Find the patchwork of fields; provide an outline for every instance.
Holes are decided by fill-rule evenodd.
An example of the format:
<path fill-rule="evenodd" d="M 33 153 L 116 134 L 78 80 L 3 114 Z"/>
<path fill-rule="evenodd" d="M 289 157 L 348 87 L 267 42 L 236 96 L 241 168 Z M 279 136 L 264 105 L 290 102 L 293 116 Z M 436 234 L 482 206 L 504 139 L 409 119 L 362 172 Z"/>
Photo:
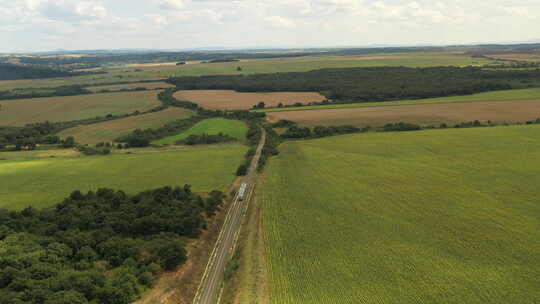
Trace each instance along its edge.
<path fill-rule="evenodd" d="M 540 176 L 537 171 L 540 164 L 540 126 L 516 126 L 507 127 L 439 130 L 404 133 L 373 133 L 335 137 L 309 141 L 288 142 L 280 146 L 281 154 L 271 160 L 259 192 L 263 203 L 263 225 L 265 230 L 270 274 L 271 303 L 535 303 L 540 297 L 540 207 L 538 203 Z"/>
<path fill-rule="evenodd" d="M 93 145 L 100 142 L 112 142 L 117 138 L 128 134 L 137 129 L 158 128 L 170 121 L 187 118 L 193 114 L 192 111 L 176 107 L 171 107 L 161 111 L 114 120 L 94 124 L 82 125 L 62 131 L 58 134 L 62 139 L 72 135 L 78 143 Z"/>
<path fill-rule="evenodd" d="M 185 66 L 151 64 L 122 66 L 102 69 L 108 73 L 65 78 L 55 78 L 31 80 L 0 81 L 0 90 L 7 90 L 17 88 L 33 88 L 54 87 L 77 84 L 90 86 L 121 82 L 135 82 L 143 80 L 158 80 L 170 77 L 216 75 L 245 74 L 289 72 L 302 72 L 325 68 L 368 67 L 381 66 L 399 66 L 418 67 L 441 66 L 460 66 L 479 65 L 492 63 L 495 61 L 481 58 L 475 58 L 462 54 L 450 52 L 430 53 L 416 53 L 384 54 L 375 54 L 367 56 L 328 56 L 320 57 L 310 56 L 306 57 L 242 60 L 238 62 L 210 63 L 191 62 Z M 243 69 L 240 71 L 236 70 L 239 65 Z"/>
<path fill-rule="evenodd" d="M 201 121 L 186 131 L 174 136 L 169 136 L 153 142 L 151 144 L 160 145 L 171 145 L 192 135 L 199 135 L 203 134 L 214 135 L 221 133 L 234 137 L 240 140 L 244 140 L 246 136 L 248 129 L 245 123 L 241 121 L 221 118 L 213 118 Z"/>
<path fill-rule="evenodd" d="M 191 101 L 205 108 L 214 109 L 250 109 L 260 102 L 264 102 L 267 107 L 277 107 L 279 103 L 286 105 L 291 105 L 298 102 L 305 104 L 311 102 L 319 102 L 325 100 L 325 97 L 316 92 L 284 92 L 262 93 L 249 93 L 237 92 L 229 90 L 194 90 L 190 91 L 177 91 L 174 95 L 178 100 Z"/>
<path fill-rule="evenodd" d="M 363 107 L 348 107 L 329 109 L 294 111 L 272 112 L 268 113 L 269 120 L 276 121 L 284 119 L 294 121 L 303 126 L 332 125 L 379 126 L 389 123 L 404 122 L 426 125 L 438 125 L 442 123 L 458 123 L 477 120 L 499 122 L 519 122 L 540 118 L 540 99 L 534 100 L 499 101 L 493 102 L 453 103 L 420 104 L 387 106 Z"/>
<path fill-rule="evenodd" d="M 0 162 L 0 178 L 2 185 L 0 192 L 0 208 L 19 210 L 29 206 L 40 208 L 47 207 L 58 203 L 76 189 L 83 191 L 94 190 L 105 187 L 123 190 L 132 193 L 168 185 L 181 185 L 188 183 L 192 185 L 194 192 L 207 192 L 215 189 L 220 190 L 226 190 L 233 181 L 237 167 L 242 161 L 247 147 L 240 145 L 221 145 L 217 146 L 168 152 L 141 151 L 134 154 L 115 154 L 104 157 L 100 156 L 68 158 L 56 158 L 13 161 L 5 160 Z"/>
<path fill-rule="evenodd" d="M 63 97 L 36 98 L 0 101 L 0 126 L 22 126 L 29 123 L 33 123 L 49 121 L 53 122 L 78 120 L 111 114 L 115 115 L 126 114 L 136 111 L 142 112 L 153 108 L 161 104 L 157 97 L 158 91 L 140 91 L 136 92 L 106 93 Z"/>

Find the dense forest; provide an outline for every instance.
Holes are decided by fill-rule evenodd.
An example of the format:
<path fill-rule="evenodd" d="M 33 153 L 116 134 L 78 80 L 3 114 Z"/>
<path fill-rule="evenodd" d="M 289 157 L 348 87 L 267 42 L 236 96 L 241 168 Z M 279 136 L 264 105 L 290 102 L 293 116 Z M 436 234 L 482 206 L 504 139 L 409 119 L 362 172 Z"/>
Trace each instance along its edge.
<path fill-rule="evenodd" d="M 60 70 L 43 67 L 10 64 L 6 63 L 0 63 L 0 80 L 8 80 L 31 79 L 47 78 L 58 77 L 66 77 L 75 76 L 72 73 Z"/>
<path fill-rule="evenodd" d="M 509 70 L 499 71 L 470 67 L 464 68 L 450 67 L 417 68 L 395 67 L 378 67 L 376 68 L 358 68 L 324 69 L 307 72 L 266 74 L 189 77 L 172 78 L 168 81 L 181 89 L 191 90 L 196 89 L 209 89 L 213 90 L 230 89 L 243 92 L 302 91 L 315 91 L 320 92 L 334 102 L 344 103 L 351 102 L 413 99 L 461 95 L 497 90 L 536 87 L 540 87 L 540 69 L 532 70 Z"/>
<path fill-rule="evenodd" d="M 62 202 L 50 209 L 36 210 L 29 208 L 19 212 L 12 212 L 0 209 L 0 304 L 20 304 L 24 303 L 43 304 L 76 304 L 91 303 L 118 304 L 131 303 L 139 297 L 144 290 L 150 287 L 161 272 L 173 270 L 186 261 L 185 238 L 197 238 L 206 225 L 205 216 L 212 216 L 220 206 L 224 197 L 222 192 L 214 191 L 206 198 L 193 194 L 188 184 L 181 188 L 166 187 L 133 195 L 109 189 L 102 189 L 84 194 L 76 190 Z"/>

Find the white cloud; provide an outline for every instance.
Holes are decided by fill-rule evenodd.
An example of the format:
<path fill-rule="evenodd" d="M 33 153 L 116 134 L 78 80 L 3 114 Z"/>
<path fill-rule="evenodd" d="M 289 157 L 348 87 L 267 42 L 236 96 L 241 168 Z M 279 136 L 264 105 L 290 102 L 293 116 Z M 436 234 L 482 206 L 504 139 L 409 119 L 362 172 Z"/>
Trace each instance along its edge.
<path fill-rule="evenodd" d="M 161 0 L 160 4 L 160 8 L 167 10 L 179 10 L 184 8 L 186 4 L 186 1 L 184 0 Z"/>
<path fill-rule="evenodd" d="M 289 28 L 294 28 L 296 25 L 296 23 L 292 20 L 284 17 L 278 16 L 271 16 L 266 18 L 266 20 L 272 25 L 276 27 L 286 28 L 291 29 Z"/>
<path fill-rule="evenodd" d="M 70 22 L 75 22 L 83 20 L 96 19 L 104 18 L 107 14 L 106 8 L 98 1 L 93 1 L 89 0 L 85 1 L 55 0 L 46 0 L 42 1 L 27 1 L 29 8 L 40 13 L 47 18 L 54 20 Z"/>
<path fill-rule="evenodd" d="M 0 32 L 4 41 L 0 47 L 0 51 L 23 48 L 35 49 L 60 48 L 109 48 L 140 47 L 173 48 L 211 46 L 314 46 L 429 43 L 442 44 L 540 39 L 537 28 L 540 23 L 540 0 L 501 0 L 479 1 L 455 0 L 239 0 L 0 0 Z"/>

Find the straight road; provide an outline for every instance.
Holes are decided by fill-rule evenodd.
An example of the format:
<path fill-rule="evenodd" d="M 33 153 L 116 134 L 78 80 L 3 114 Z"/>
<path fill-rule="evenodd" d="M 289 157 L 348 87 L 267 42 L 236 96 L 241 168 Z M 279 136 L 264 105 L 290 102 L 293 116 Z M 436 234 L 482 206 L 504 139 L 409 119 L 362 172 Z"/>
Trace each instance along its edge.
<path fill-rule="evenodd" d="M 237 194 L 232 204 L 227 212 L 225 220 L 207 265 L 194 299 L 194 304 L 213 304 L 217 302 L 222 285 L 225 269 L 233 254 L 242 225 L 243 218 L 246 212 L 257 175 L 257 166 L 266 138 L 265 130 L 262 128 L 262 135 L 255 154 L 248 169 L 248 173 L 243 179 L 242 183 L 247 185 L 243 199 L 240 199 Z"/>

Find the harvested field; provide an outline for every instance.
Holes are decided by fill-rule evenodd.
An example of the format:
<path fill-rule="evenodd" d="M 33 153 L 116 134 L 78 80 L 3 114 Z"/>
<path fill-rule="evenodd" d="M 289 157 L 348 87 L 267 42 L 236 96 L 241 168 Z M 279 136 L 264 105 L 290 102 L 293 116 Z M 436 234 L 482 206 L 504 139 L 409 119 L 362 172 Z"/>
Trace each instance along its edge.
<path fill-rule="evenodd" d="M 538 53 L 520 53 L 506 54 L 486 55 L 489 57 L 507 60 L 528 61 L 536 62 L 540 62 L 540 52 Z"/>
<path fill-rule="evenodd" d="M 95 92 L 99 92 L 104 90 L 113 91 L 118 91 L 127 89 L 144 88 L 148 90 L 160 89 L 164 89 L 174 87 L 174 86 L 168 83 L 164 82 L 144 82 L 142 83 L 131 83 L 127 84 L 109 85 L 101 86 L 87 87 L 88 90 Z"/>
<path fill-rule="evenodd" d="M 264 101 L 267 107 L 276 107 L 279 103 L 288 104 L 293 104 L 297 102 L 304 103 L 324 101 L 325 97 L 316 92 L 283 92 L 261 93 L 243 93 L 230 90 L 195 90 L 191 91 L 177 91 L 174 96 L 179 100 L 191 101 L 205 108 L 214 109 L 250 109 L 259 102 Z"/>
<path fill-rule="evenodd" d="M 387 123 L 402 122 L 418 123 L 424 125 L 446 123 L 457 123 L 476 120 L 485 121 L 490 120 L 494 122 L 514 122 L 535 119 L 540 117 L 540 100 L 522 100 L 518 101 L 507 101 L 463 103 L 410 105 L 375 107 L 329 109 L 279 112 L 267 113 L 270 120 L 275 121 L 283 119 L 295 121 L 304 126 L 327 125 L 343 125 L 347 124 L 359 126 L 379 126 Z"/>
<path fill-rule="evenodd" d="M 111 114 L 116 115 L 130 113 L 136 111 L 146 111 L 158 106 L 160 102 L 157 98 L 158 91 L 139 91 L 135 92 L 109 93 L 74 96 L 42 98 L 22 99 L 16 100 L 0 101 L 0 125 L 13 126 L 21 126 L 30 123 L 49 121 L 53 122 L 78 120 Z"/>
<path fill-rule="evenodd" d="M 128 134 L 136 129 L 157 128 L 172 120 L 182 119 L 191 116 L 193 112 L 185 109 L 172 107 L 162 111 L 135 116 L 99 123 L 79 126 L 62 131 L 58 135 L 62 138 L 73 136 L 78 143 L 93 145 L 100 142 L 112 142 L 117 138 Z"/>

